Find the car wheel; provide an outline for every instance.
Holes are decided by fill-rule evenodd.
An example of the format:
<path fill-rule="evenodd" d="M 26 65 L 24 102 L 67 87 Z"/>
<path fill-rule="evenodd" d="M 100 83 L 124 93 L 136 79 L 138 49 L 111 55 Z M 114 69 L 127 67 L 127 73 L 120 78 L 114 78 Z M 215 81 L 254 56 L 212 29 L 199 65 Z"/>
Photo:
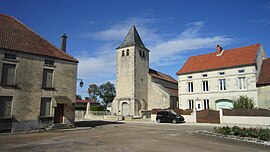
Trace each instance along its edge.
<path fill-rule="evenodd" d="M 161 120 L 159 119 L 156 121 L 159 123 L 161 123 Z"/>
<path fill-rule="evenodd" d="M 174 124 L 178 123 L 177 122 L 174 118 L 173 123 Z"/>

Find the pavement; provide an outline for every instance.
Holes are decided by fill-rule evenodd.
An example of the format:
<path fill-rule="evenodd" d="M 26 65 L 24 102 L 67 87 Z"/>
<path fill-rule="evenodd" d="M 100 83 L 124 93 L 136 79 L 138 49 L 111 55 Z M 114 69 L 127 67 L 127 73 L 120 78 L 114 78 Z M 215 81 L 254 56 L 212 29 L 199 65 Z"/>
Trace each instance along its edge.
<path fill-rule="evenodd" d="M 0 136 L 0 152 L 17 152 L 26 151 L 33 152 L 37 151 L 42 152 L 64 151 L 69 152 L 82 152 L 86 151 L 101 152 L 107 151 L 114 152 L 155 152 L 168 151 L 173 152 L 184 151 L 201 151 L 199 152 L 210 151 L 270 151 L 270 147 L 261 145 L 238 141 L 202 135 L 195 132 L 199 130 L 212 131 L 214 126 L 220 126 L 220 124 L 193 124 L 189 123 L 171 124 L 163 123 L 159 124 L 155 122 L 147 121 L 103 121 L 85 121 L 77 122 L 77 128 L 63 131 L 45 132 L 26 134 L 25 133 L 19 134 L 6 134 Z"/>

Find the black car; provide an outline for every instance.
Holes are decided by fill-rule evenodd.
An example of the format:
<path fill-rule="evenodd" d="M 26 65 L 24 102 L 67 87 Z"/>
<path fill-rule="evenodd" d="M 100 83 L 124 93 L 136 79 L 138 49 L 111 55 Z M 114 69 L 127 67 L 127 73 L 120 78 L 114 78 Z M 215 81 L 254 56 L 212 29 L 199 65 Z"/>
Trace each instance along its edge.
<path fill-rule="evenodd" d="M 172 110 L 163 110 L 161 111 L 160 111 L 157 113 L 156 120 L 158 123 L 165 122 L 177 123 L 178 122 L 184 122 L 184 117 L 178 114 L 177 114 Z"/>

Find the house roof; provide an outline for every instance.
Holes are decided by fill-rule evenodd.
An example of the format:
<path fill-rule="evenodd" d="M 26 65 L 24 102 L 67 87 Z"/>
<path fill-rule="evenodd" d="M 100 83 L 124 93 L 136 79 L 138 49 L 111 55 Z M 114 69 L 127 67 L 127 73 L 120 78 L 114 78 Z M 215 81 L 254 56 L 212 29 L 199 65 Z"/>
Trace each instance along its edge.
<path fill-rule="evenodd" d="M 148 74 L 153 77 L 159 79 L 167 81 L 178 84 L 178 82 L 172 77 L 168 75 L 158 71 L 151 69 L 150 68 Z"/>
<path fill-rule="evenodd" d="M 259 78 L 257 82 L 257 85 L 261 86 L 266 85 L 270 85 L 270 58 L 266 58 L 268 59 L 264 59 L 262 65 L 260 74 Z"/>
<path fill-rule="evenodd" d="M 119 47 L 116 48 L 118 49 L 123 48 L 131 46 L 135 46 L 135 45 L 146 49 L 148 50 L 143 43 L 143 42 L 140 37 L 136 29 L 135 25 L 133 25 L 130 29 L 123 42 Z"/>
<path fill-rule="evenodd" d="M 212 70 L 221 69 L 246 65 L 254 65 L 256 62 L 256 55 L 261 45 L 259 44 L 254 44 L 256 45 L 247 46 L 239 48 L 236 48 L 228 50 L 224 50 L 220 56 L 217 56 L 217 52 L 213 52 L 213 53 L 195 56 L 190 57 L 183 66 L 176 74 L 178 75 L 191 73 L 207 71 Z"/>
<path fill-rule="evenodd" d="M 92 104 L 98 104 L 100 103 L 90 100 L 76 100 L 76 103 L 86 103 L 90 102 Z"/>
<path fill-rule="evenodd" d="M 3 15 L 5 14 L 0 14 L 0 30 L 1 28 L 0 37 L 0 48 L 10 49 L 13 50 L 39 55 L 47 56 L 61 59 L 75 62 L 79 61 L 73 57 L 65 52 L 59 49 L 44 39 L 25 25 L 15 18 L 11 16 Z"/>

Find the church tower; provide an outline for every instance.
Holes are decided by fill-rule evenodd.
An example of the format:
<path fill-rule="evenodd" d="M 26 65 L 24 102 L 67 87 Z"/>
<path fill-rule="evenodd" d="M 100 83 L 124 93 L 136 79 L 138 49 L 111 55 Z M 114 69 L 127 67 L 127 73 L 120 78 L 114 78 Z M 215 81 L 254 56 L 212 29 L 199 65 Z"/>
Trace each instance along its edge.
<path fill-rule="evenodd" d="M 130 29 L 123 42 L 117 49 L 116 47 L 117 53 L 116 78 L 116 96 L 113 102 L 113 113 L 118 115 L 127 116 L 140 116 L 140 110 L 147 110 L 147 103 L 148 99 L 147 98 L 148 82 L 149 60 L 149 51 L 144 45 L 134 25 Z"/>

